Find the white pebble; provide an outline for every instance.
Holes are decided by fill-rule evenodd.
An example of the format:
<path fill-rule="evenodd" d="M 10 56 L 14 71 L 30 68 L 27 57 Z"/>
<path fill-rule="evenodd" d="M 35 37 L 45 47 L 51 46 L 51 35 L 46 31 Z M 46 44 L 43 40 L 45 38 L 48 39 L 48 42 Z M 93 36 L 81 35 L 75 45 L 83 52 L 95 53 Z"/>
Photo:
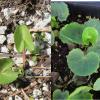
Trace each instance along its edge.
<path fill-rule="evenodd" d="M 14 43 L 14 34 L 8 34 L 7 37 L 7 43 L 9 44 L 12 43 L 10 44 Z"/>
<path fill-rule="evenodd" d="M 0 26 L 0 34 L 5 34 L 5 30 L 7 29 L 7 26 Z"/>
<path fill-rule="evenodd" d="M 49 91 L 48 88 L 49 87 L 43 87 L 42 90 L 45 91 Z"/>
<path fill-rule="evenodd" d="M 0 44 L 3 44 L 5 42 L 6 38 L 4 35 L 0 35 Z"/>
<path fill-rule="evenodd" d="M 47 76 L 52 72 L 50 70 L 43 70 L 43 76 Z"/>
<path fill-rule="evenodd" d="M 19 65 L 23 63 L 23 58 L 21 57 L 14 57 L 13 60 L 17 66 L 21 66 Z"/>
<path fill-rule="evenodd" d="M 3 8 L 1 12 L 3 12 L 4 16 L 6 19 L 7 21 L 10 17 L 10 16 L 17 13 L 19 9 L 11 8 L 5 8 L 4 10 Z"/>
<path fill-rule="evenodd" d="M 6 53 L 10 52 L 9 51 L 8 49 L 5 45 L 1 47 L 1 52 Z"/>
<path fill-rule="evenodd" d="M 35 61 L 29 60 L 29 64 L 30 66 L 34 66 L 37 65 L 37 61 Z"/>
<path fill-rule="evenodd" d="M 38 99 L 41 100 L 45 100 L 42 98 Z"/>
<path fill-rule="evenodd" d="M 25 23 L 22 19 L 21 21 L 20 19 L 19 24 L 24 24 Z"/>
<path fill-rule="evenodd" d="M 28 20 L 26 23 L 26 25 L 29 25 L 33 23 L 31 20 Z"/>
<path fill-rule="evenodd" d="M 42 95 L 42 92 L 38 89 L 34 89 L 33 92 L 33 97 L 36 98 L 37 98 L 37 97 Z"/>
<path fill-rule="evenodd" d="M 16 91 L 18 89 L 14 88 L 16 87 L 10 86 L 12 91 Z"/>
<path fill-rule="evenodd" d="M 22 100 L 22 98 L 17 95 L 15 95 L 15 100 Z"/>
<path fill-rule="evenodd" d="M 13 100 L 12 96 L 9 96 L 8 100 Z"/>
<path fill-rule="evenodd" d="M 25 15 L 25 11 L 22 11 L 21 14 L 22 17 L 26 16 Z"/>
<path fill-rule="evenodd" d="M 6 89 L 2 89 L 0 92 L 1 93 L 6 94 L 8 91 Z"/>

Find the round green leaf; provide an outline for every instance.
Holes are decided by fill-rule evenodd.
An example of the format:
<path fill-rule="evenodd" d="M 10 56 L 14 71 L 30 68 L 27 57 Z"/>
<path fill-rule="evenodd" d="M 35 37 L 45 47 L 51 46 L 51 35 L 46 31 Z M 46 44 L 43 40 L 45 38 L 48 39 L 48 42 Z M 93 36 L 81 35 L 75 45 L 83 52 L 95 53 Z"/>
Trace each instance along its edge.
<path fill-rule="evenodd" d="M 66 4 L 63 2 L 52 2 L 51 5 L 51 15 L 57 17 L 58 17 L 59 21 L 65 21 L 67 18 L 69 14 L 69 10 L 67 4 Z"/>
<path fill-rule="evenodd" d="M 93 88 L 86 86 L 80 86 L 82 87 L 78 87 L 75 91 L 70 94 L 67 100 L 93 100 L 92 96 L 93 95 L 88 92 L 89 91 Z"/>
<path fill-rule="evenodd" d="M 99 40 L 100 38 L 100 20 L 98 19 L 91 19 L 84 23 L 85 26 L 93 27 L 98 31 L 99 35 Z"/>
<path fill-rule="evenodd" d="M 97 54 L 98 53 L 90 52 L 86 55 L 84 55 L 84 53 L 79 49 L 73 49 L 69 54 L 67 57 L 67 59 L 68 65 L 72 72 L 77 75 L 80 76 L 86 76 L 90 75 L 95 72 L 96 72 L 97 68 L 98 70 L 99 64 L 99 58 Z"/>
<path fill-rule="evenodd" d="M 63 43 L 73 43 L 82 44 L 82 34 L 84 27 L 82 24 L 79 24 L 75 22 L 71 23 L 67 25 L 66 25 L 61 29 L 59 37 Z"/>
<path fill-rule="evenodd" d="M 53 100 L 66 100 L 68 98 L 69 92 L 67 91 L 61 91 L 60 89 L 56 89 L 53 93 Z"/>
<path fill-rule="evenodd" d="M 16 28 L 14 35 L 14 39 L 16 48 L 18 51 L 18 52 L 22 52 L 24 49 L 28 49 L 29 51 L 33 51 L 34 49 L 34 45 L 32 39 L 32 38 L 28 29 L 26 25 L 22 24 L 23 25 L 18 25 Z"/>
<path fill-rule="evenodd" d="M 3 58 L 5 59 L 0 59 L 0 84 L 7 84 L 12 82 L 16 80 L 17 78 L 19 73 L 17 72 L 12 71 L 12 69 L 13 63 L 11 59 L 7 59 Z"/>
<path fill-rule="evenodd" d="M 82 36 L 82 40 L 84 45 L 89 45 L 90 42 L 92 45 L 96 43 L 98 38 L 98 31 L 93 27 L 86 27 L 83 31 Z"/>
<path fill-rule="evenodd" d="M 100 78 L 98 78 L 94 84 L 93 89 L 93 90 L 98 91 L 100 91 Z"/>

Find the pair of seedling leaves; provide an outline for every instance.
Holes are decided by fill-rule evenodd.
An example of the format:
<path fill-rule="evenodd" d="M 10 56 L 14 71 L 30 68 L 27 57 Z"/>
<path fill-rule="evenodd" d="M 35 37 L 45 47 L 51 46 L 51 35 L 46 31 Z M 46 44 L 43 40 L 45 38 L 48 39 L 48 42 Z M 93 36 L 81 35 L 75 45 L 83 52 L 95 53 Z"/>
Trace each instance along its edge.
<path fill-rule="evenodd" d="M 35 46 L 34 46 L 32 38 L 28 29 L 26 25 L 22 24 L 23 25 L 18 25 L 16 28 L 14 35 L 14 39 L 16 48 L 19 53 L 21 53 L 26 49 L 30 51 L 33 51 L 35 48 Z M 0 59 L 0 84 L 7 84 L 12 82 L 18 78 L 19 74 L 22 74 L 20 70 L 21 69 L 19 69 L 15 71 L 12 66 L 14 65 L 13 61 L 11 59 L 5 58 L 4 59 Z"/>

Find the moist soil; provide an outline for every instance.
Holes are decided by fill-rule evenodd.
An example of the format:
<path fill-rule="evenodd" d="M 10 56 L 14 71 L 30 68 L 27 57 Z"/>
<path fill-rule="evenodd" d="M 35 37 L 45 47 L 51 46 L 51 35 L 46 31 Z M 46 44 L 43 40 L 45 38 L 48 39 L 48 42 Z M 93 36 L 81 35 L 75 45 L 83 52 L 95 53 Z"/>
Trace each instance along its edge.
<path fill-rule="evenodd" d="M 73 91 L 78 87 L 82 85 L 82 86 L 92 84 L 96 81 L 96 79 L 100 77 L 100 71 L 97 73 L 92 74 L 90 77 L 79 77 L 77 81 L 75 82 L 72 81 L 71 83 L 70 81 L 72 78 L 74 74 L 72 73 L 68 67 L 66 57 L 67 54 L 68 56 L 69 51 L 74 48 L 79 48 L 83 50 L 85 49 L 80 47 L 82 46 L 78 45 L 71 45 L 63 44 L 59 38 L 57 37 L 56 36 L 55 41 L 54 45 L 51 47 L 52 53 L 51 57 L 52 61 L 51 59 L 52 73 L 52 94 L 54 90 L 58 88 L 60 88 L 62 90 L 67 90 L 71 93 Z M 71 22 L 77 22 L 81 24 L 88 20 L 90 18 L 88 17 L 82 13 L 79 13 L 71 12 L 69 17 L 68 17 L 67 21 L 63 22 L 58 25 L 62 26 L 59 28 L 61 29 L 56 29 L 58 30 L 62 29 L 61 28 L 62 27 L 66 24 L 70 23 Z M 96 99 L 100 99 L 100 92 L 98 92 L 91 90 L 93 91 L 89 91 L 93 94 L 93 98 Z M 82 82 L 82 83 L 78 85 L 78 81 L 81 82 Z M 94 17 L 96 16 L 92 16 L 90 17 Z M 100 70 L 99 68 L 98 70 Z"/>

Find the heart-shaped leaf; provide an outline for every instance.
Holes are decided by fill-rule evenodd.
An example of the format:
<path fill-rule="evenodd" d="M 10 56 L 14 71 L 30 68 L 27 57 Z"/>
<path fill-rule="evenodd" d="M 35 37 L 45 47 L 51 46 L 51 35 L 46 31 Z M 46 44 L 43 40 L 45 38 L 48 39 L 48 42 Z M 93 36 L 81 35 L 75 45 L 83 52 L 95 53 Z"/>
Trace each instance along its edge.
<path fill-rule="evenodd" d="M 71 24 L 66 25 L 61 29 L 59 37 L 63 43 L 73 43 L 82 44 L 82 34 L 84 27 L 84 25 L 76 23 L 77 22 L 72 22 L 74 23 L 69 23 Z"/>
<path fill-rule="evenodd" d="M 75 91 L 70 94 L 67 100 L 93 100 L 93 95 L 88 92 L 93 88 L 86 86 L 80 86 L 82 87 L 78 87 Z"/>
<path fill-rule="evenodd" d="M 17 48 L 18 52 L 22 52 L 24 49 L 28 49 L 29 51 L 33 51 L 34 49 L 34 45 L 32 39 L 32 38 L 28 29 L 26 25 L 22 24 L 23 25 L 18 25 L 16 28 L 14 35 L 14 39 L 16 47 L 16 50 Z"/>
<path fill-rule="evenodd" d="M 11 59 L 9 59 L 3 58 L 5 59 L 0 59 L 0 84 L 7 84 L 12 82 L 17 79 L 19 72 L 14 72 L 12 69 L 13 63 Z"/>
<path fill-rule="evenodd" d="M 51 5 L 51 15 L 57 17 L 58 17 L 59 21 L 65 21 L 67 18 L 69 14 L 69 10 L 67 4 L 66 4 L 63 2 L 52 2 Z"/>
<path fill-rule="evenodd" d="M 73 49 L 69 54 L 67 57 L 67 59 L 68 65 L 72 72 L 77 75 L 82 76 L 86 76 L 90 75 L 95 72 L 96 72 L 97 68 L 98 70 L 99 64 L 99 57 L 97 53 L 91 52 L 90 51 L 87 55 L 83 55 L 85 54 L 79 49 Z"/>
<path fill-rule="evenodd" d="M 93 90 L 98 91 L 100 91 L 100 78 L 98 78 L 94 84 L 93 89 Z"/>
<path fill-rule="evenodd" d="M 86 27 L 83 31 L 82 36 L 82 40 L 84 45 L 89 45 L 90 42 L 92 45 L 96 43 L 98 38 L 98 31 L 93 27 Z"/>
<path fill-rule="evenodd" d="M 93 27 L 98 31 L 99 35 L 99 40 L 100 38 L 100 20 L 98 19 L 91 19 L 84 23 L 84 24 L 87 28 L 87 26 L 92 27 Z"/>
<path fill-rule="evenodd" d="M 60 89 L 56 89 L 53 93 L 53 100 L 66 100 L 68 97 L 69 96 L 69 92 L 67 91 L 61 91 Z"/>

